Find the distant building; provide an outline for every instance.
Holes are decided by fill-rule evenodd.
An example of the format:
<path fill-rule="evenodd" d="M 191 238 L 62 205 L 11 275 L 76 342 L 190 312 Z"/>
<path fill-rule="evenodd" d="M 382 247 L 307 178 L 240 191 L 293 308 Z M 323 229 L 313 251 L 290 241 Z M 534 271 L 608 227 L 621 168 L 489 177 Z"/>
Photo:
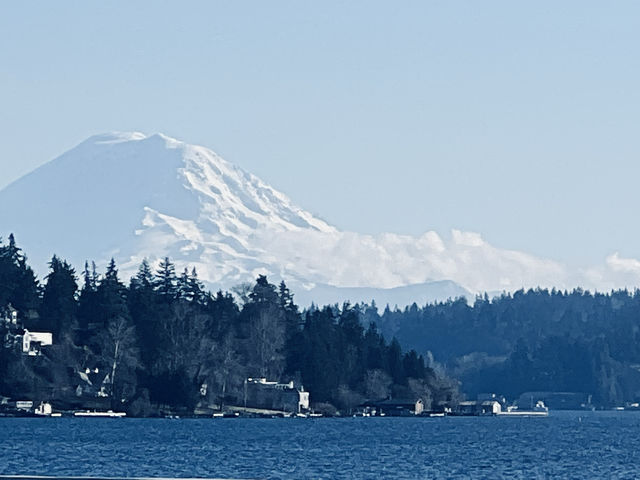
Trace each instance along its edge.
<path fill-rule="evenodd" d="M 50 416 L 52 413 L 52 407 L 50 403 L 46 402 L 42 402 L 34 409 L 34 413 L 37 415 L 44 416 Z"/>
<path fill-rule="evenodd" d="M 358 411 L 365 414 L 373 416 L 404 416 L 419 415 L 423 412 L 424 408 L 422 399 L 418 398 L 419 399 L 388 399 L 376 401 L 368 401 L 362 404 L 358 407 Z"/>
<path fill-rule="evenodd" d="M 522 393 L 517 401 L 518 408 L 531 408 L 536 405 L 538 401 L 543 401 L 546 406 L 552 410 L 569 410 L 592 409 L 592 395 L 586 393 L 576 392 L 558 392 L 537 391 Z"/>
<path fill-rule="evenodd" d="M 19 410 L 30 412 L 33 408 L 33 401 L 27 400 L 29 401 L 16 401 L 15 404 L 16 409 Z"/>
<path fill-rule="evenodd" d="M 6 324 L 13 325 L 17 325 L 18 321 L 18 311 L 9 304 L 4 309 L 0 310 L 0 319 Z"/>
<path fill-rule="evenodd" d="M 456 415 L 470 416 L 477 415 L 478 407 L 478 401 L 462 401 L 459 402 L 455 411 Z"/>
<path fill-rule="evenodd" d="M 30 356 L 36 356 L 41 354 L 42 347 L 53 345 L 52 333 L 46 332 L 30 332 L 25 329 L 22 338 L 22 352 Z"/>
<path fill-rule="evenodd" d="M 108 397 L 111 389 L 111 382 L 109 374 L 105 371 L 101 371 L 98 367 L 87 368 L 83 371 L 77 371 L 77 382 L 75 385 L 75 394 L 79 397 L 83 396 L 94 397 Z"/>
<path fill-rule="evenodd" d="M 500 414 L 502 410 L 502 406 L 498 401 L 494 400 L 487 400 L 480 403 L 478 411 L 480 415 L 495 415 Z"/>
<path fill-rule="evenodd" d="M 495 415 L 502 413 L 502 406 L 500 402 L 496 400 L 478 400 L 474 401 L 460 401 L 454 413 L 457 415 L 466 416 Z"/>
<path fill-rule="evenodd" d="M 53 345 L 53 337 L 51 332 L 31 332 L 24 328 L 22 323 L 19 319 L 17 310 L 8 304 L 4 309 L 0 309 L 0 338 L 4 347 L 29 356 L 37 356 L 41 354 L 42 347 Z"/>
<path fill-rule="evenodd" d="M 273 381 L 267 381 L 266 378 L 248 378 L 245 382 L 245 407 L 286 412 L 289 413 L 300 413 L 309 410 L 309 392 L 306 392 L 302 386 L 296 386 L 293 381 L 286 383 L 280 383 Z"/>

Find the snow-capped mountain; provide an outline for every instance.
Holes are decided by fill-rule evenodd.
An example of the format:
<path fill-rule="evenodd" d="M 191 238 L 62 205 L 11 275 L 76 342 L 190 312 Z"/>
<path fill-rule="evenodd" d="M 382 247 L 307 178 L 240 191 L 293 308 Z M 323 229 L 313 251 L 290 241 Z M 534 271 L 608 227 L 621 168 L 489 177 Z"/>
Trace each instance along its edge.
<path fill-rule="evenodd" d="M 571 274 L 560 264 L 515 251 L 497 249 L 484 241 L 477 233 L 454 231 L 446 241 L 432 230 L 418 237 L 393 234 L 371 235 L 343 232 L 298 207 L 285 196 L 251 174 L 226 161 L 207 148 L 191 145 L 160 134 L 148 135 L 135 132 L 96 135 L 0 191 L 0 232 L 4 236 L 13 231 L 41 277 L 46 273 L 46 264 L 54 252 L 80 269 L 86 260 L 95 260 L 100 267 L 114 256 L 125 279 L 133 274 L 144 257 L 154 262 L 168 255 L 179 268 L 196 267 L 201 278 L 212 287 L 230 288 L 238 283 L 253 280 L 259 274 L 267 274 L 274 280 L 285 279 L 306 302 L 316 297 L 325 301 L 360 300 L 359 295 L 375 294 L 389 302 L 410 295 L 432 300 L 470 292 L 512 290 L 523 285 L 579 285 L 592 278 L 601 283 L 608 278 L 605 269 L 594 269 Z M 615 256 L 618 265 L 627 261 Z"/>
<path fill-rule="evenodd" d="M 136 132 L 104 134 L 92 137 L 68 152 L 10 185 L 0 193 L 0 223 L 5 230 L 15 231 L 36 264 L 44 264 L 54 252 L 80 265 L 87 259 L 95 259 L 101 264 L 114 255 L 124 271 L 131 271 L 145 256 L 151 260 L 165 256 L 196 267 L 203 278 L 212 283 L 231 283 L 246 280 L 258 274 L 278 271 L 275 260 L 259 241 L 262 236 L 276 236 L 284 232 L 310 231 L 332 236 L 337 233 L 334 228 L 293 205 L 289 199 L 254 176 L 227 162 L 206 148 L 186 144 L 160 134 L 148 136 Z"/>

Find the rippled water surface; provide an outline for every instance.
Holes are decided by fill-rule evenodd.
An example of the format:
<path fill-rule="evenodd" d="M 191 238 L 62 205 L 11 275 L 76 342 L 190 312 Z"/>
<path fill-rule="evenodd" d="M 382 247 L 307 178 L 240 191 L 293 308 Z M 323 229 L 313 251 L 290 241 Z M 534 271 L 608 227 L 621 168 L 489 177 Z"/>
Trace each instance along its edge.
<path fill-rule="evenodd" d="M 640 478 L 640 413 L 622 412 L 553 412 L 548 418 L 506 418 L 502 417 L 293 419 L 222 419 L 198 420 L 62 418 L 42 419 L 0 419 L 0 474 L 124 476 L 263 478 L 367 478 Z"/>

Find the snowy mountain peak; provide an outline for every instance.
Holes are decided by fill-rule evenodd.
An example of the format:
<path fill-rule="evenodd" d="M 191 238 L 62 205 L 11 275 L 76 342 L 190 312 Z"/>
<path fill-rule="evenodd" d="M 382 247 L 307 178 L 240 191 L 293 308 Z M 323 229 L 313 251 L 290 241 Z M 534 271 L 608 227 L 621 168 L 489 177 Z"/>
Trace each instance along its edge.
<path fill-rule="evenodd" d="M 431 230 L 418 237 L 388 233 L 374 236 L 341 231 L 300 208 L 284 194 L 205 147 L 191 145 L 159 133 L 148 135 L 138 132 L 114 132 L 95 135 L 0 191 L 0 236 L 13 232 L 42 277 L 48 261 L 54 253 L 80 268 L 86 260 L 95 260 L 100 267 L 113 256 L 118 262 L 123 278 L 131 276 L 145 257 L 153 263 L 168 255 L 179 268 L 194 267 L 210 286 L 226 288 L 254 279 L 259 274 L 269 274 L 273 280 L 284 279 L 298 290 L 316 288 L 317 295 L 339 296 L 334 287 L 348 288 L 352 299 L 382 289 L 413 286 L 403 292 L 415 298 L 434 298 L 425 289 L 443 292 L 514 290 L 523 286 L 553 286 L 564 288 L 579 285 L 607 288 L 636 281 L 640 274 L 636 261 L 614 257 L 603 267 L 571 272 L 559 263 L 515 251 L 497 249 L 486 242 L 478 233 L 453 231 L 448 239 Z M 390 292 L 398 299 L 399 291 Z"/>
<path fill-rule="evenodd" d="M 146 139 L 148 136 L 140 132 L 111 132 L 95 135 L 89 138 L 83 143 L 92 144 L 111 144 L 124 142 L 131 141 L 137 141 Z"/>
<path fill-rule="evenodd" d="M 246 281 L 258 273 L 274 273 L 273 263 L 259 238 L 272 238 L 283 232 L 312 231 L 331 235 L 338 232 L 333 227 L 296 206 L 287 197 L 253 175 L 226 161 L 207 148 L 188 144 L 159 133 L 148 135 L 138 132 L 111 132 L 92 136 L 71 150 L 10 185 L 0 193 L 0 217 L 2 224 L 22 238 L 33 259 L 42 266 L 53 253 L 71 259 L 76 266 L 93 257 L 101 263 L 115 255 L 124 270 L 130 271 L 145 257 L 153 259 L 169 256 L 177 261 L 198 267 L 203 277 L 213 283 Z"/>

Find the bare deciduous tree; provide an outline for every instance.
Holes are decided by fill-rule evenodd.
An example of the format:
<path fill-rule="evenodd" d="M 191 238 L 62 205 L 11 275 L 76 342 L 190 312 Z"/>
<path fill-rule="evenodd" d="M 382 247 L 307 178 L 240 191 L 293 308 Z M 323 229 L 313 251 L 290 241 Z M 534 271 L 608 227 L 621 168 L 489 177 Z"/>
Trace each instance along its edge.
<path fill-rule="evenodd" d="M 114 402 L 123 400 L 131 391 L 135 390 L 135 379 L 134 370 L 140 365 L 135 335 L 135 330 L 123 317 L 116 317 L 110 321 L 106 330 L 101 333 L 99 340 L 102 359 L 109 371 L 110 396 Z"/>
<path fill-rule="evenodd" d="M 237 389 L 242 382 L 245 375 L 243 369 L 236 347 L 236 341 L 230 332 L 219 343 L 213 354 L 209 359 L 211 368 L 209 369 L 210 375 L 219 388 L 219 396 L 218 401 L 220 409 L 224 409 L 224 403 L 226 398 L 230 392 L 236 390 L 235 393 L 239 393 Z"/>
<path fill-rule="evenodd" d="M 278 312 L 273 309 L 268 309 L 260 311 L 252 325 L 250 336 L 250 350 L 253 354 L 253 363 L 260 376 L 278 380 L 284 369 L 284 357 L 283 353 L 285 337 L 285 329 Z"/>

